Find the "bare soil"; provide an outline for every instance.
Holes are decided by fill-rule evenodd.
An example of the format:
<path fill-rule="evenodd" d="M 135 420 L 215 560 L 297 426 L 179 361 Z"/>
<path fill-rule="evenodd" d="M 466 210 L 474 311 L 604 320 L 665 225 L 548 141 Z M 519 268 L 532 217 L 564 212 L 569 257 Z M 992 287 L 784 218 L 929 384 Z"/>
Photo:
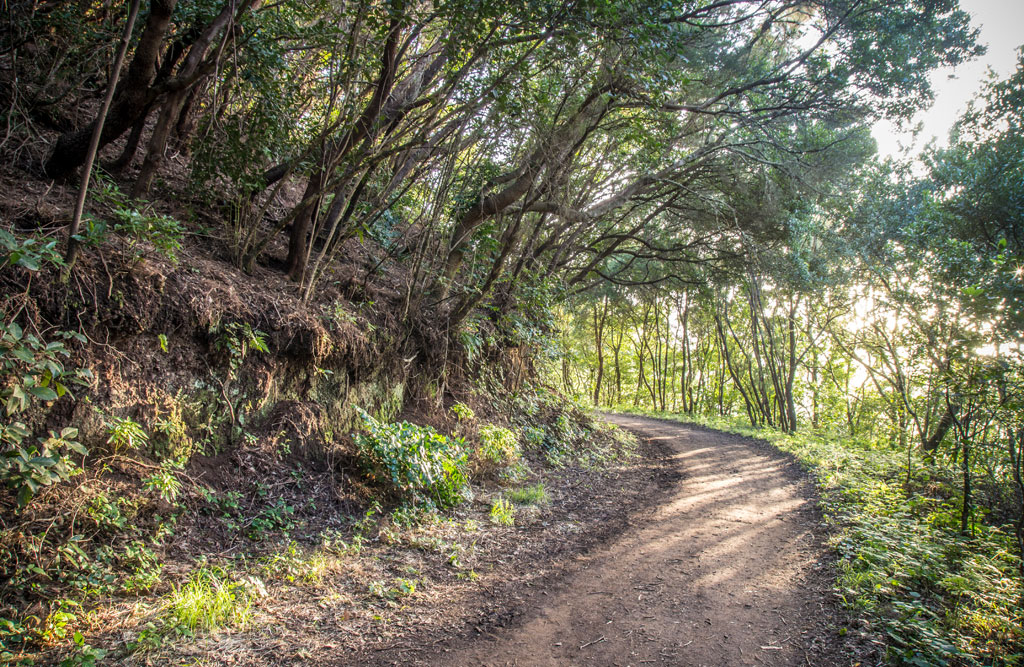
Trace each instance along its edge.
<path fill-rule="evenodd" d="M 607 419 L 669 449 L 670 464 L 681 474 L 653 512 L 639 520 L 626 523 L 622 532 L 578 559 L 572 568 L 539 586 L 535 583 L 520 599 L 505 599 L 509 607 L 496 623 L 476 625 L 459 635 L 425 646 L 412 645 L 361 657 L 367 662 L 390 664 L 498 665 L 851 665 L 851 653 L 837 627 L 844 620 L 831 595 L 832 565 L 812 486 L 792 460 L 756 440 L 643 417 L 609 415 Z"/>

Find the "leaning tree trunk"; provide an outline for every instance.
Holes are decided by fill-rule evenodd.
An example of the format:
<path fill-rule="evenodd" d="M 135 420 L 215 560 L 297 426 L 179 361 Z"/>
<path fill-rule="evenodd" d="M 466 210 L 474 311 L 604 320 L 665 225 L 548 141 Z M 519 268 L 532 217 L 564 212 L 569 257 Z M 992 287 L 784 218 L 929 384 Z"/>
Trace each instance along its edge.
<path fill-rule="evenodd" d="M 133 0 L 130 6 L 129 13 L 113 66 L 108 90 L 95 125 L 86 154 L 84 172 L 82 176 L 72 220 L 68 230 L 68 237 L 65 258 L 66 265 L 70 267 L 74 264 L 78 250 L 77 236 L 83 213 L 93 164 L 98 151 L 99 138 L 113 97 L 115 87 L 121 71 L 134 26 L 139 10 L 140 0 Z"/>
<path fill-rule="evenodd" d="M 156 75 L 156 62 L 174 10 L 177 0 L 150 0 L 150 12 L 132 60 L 123 79 L 117 86 L 114 100 L 104 122 L 98 145 L 98 150 L 117 139 L 132 126 L 153 100 L 152 84 Z M 53 152 L 44 166 L 45 173 L 52 178 L 66 176 L 85 162 L 93 132 L 99 122 L 98 117 L 87 126 L 78 130 L 66 133 L 59 138 Z"/>
<path fill-rule="evenodd" d="M 132 191 L 132 197 L 139 198 L 146 196 L 163 161 L 168 141 L 182 111 L 194 87 L 199 83 L 197 79 L 188 86 L 178 89 L 170 93 L 163 104 L 149 142 L 147 151 Z M 231 28 L 233 20 L 237 20 L 254 2 L 250 0 L 238 8 L 238 18 L 235 13 L 235 3 L 230 1 L 225 4 L 221 11 L 202 31 L 199 36 L 190 46 L 188 54 L 177 73 L 178 78 L 193 79 L 204 65 L 207 52 L 215 39 L 222 31 L 226 31 L 221 48 L 225 45 L 232 35 Z"/>

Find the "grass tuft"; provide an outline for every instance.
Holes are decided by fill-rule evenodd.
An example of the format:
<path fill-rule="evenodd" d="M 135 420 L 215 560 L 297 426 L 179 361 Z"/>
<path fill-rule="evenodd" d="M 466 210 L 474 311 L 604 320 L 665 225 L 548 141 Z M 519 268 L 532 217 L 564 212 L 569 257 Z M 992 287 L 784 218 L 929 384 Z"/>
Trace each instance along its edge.
<path fill-rule="evenodd" d="M 504 496 L 515 505 L 538 505 L 547 504 L 550 499 L 542 482 L 539 482 L 535 485 L 505 491 Z"/>
<path fill-rule="evenodd" d="M 169 612 L 170 619 L 175 626 L 193 632 L 199 631 L 212 632 L 228 627 L 244 627 L 252 620 L 252 602 L 243 585 L 228 581 L 222 572 L 217 569 L 203 567 L 198 569 L 185 584 L 175 588 L 170 597 Z"/>
<path fill-rule="evenodd" d="M 513 526 L 515 522 L 515 510 L 513 506 L 509 501 L 502 497 L 499 497 L 492 502 L 490 513 L 490 520 L 493 524 L 508 526 Z"/>

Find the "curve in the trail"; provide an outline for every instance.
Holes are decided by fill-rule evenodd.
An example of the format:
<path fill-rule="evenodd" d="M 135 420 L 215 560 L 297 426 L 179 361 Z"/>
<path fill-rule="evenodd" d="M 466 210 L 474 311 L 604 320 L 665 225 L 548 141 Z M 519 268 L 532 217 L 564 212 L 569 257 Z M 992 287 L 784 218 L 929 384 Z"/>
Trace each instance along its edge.
<path fill-rule="evenodd" d="M 656 439 L 668 446 L 683 477 L 678 487 L 648 521 L 630 530 L 615 542 L 591 554 L 584 565 L 551 591 L 536 608 L 525 610 L 523 623 L 446 651 L 442 662 L 453 665 L 819 665 L 832 663 L 819 643 L 829 613 L 827 570 L 812 489 L 787 459 L 745 438 L 648 418 L 610 415 L 605 418 L 644 437 Z"/>

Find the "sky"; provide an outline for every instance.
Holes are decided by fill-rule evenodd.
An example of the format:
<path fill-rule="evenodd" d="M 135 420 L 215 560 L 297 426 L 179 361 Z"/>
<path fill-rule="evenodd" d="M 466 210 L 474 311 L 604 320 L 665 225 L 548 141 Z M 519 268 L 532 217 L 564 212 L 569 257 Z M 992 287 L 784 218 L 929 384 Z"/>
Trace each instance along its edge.
<path fill-rule="evenodd" d="M 932 73 L 931 82 L 936 96 L 932 107 L 918 114 L 907 128 L 901 129 L 886 121 L 877 122 L 872 130 L 881 157 L 908 157 L 916 155 L 934 138 L 939 145 L 945 145 L 950 129 L 957 118 L 981 89 L 990 67 L 1001 78 L 1005 78 L 1014 71 L 1017 61 L 1017 48 L 1024 43 L 1024 0 L 960 0 L 960 6 L 972 16 L 972 24 L 980 29 L 979 42 L 988 46 L 986 54 L 956 68 L 943 68 Z M 911 130 L 919 123 L 921 128 L 916 138 Z"/>

